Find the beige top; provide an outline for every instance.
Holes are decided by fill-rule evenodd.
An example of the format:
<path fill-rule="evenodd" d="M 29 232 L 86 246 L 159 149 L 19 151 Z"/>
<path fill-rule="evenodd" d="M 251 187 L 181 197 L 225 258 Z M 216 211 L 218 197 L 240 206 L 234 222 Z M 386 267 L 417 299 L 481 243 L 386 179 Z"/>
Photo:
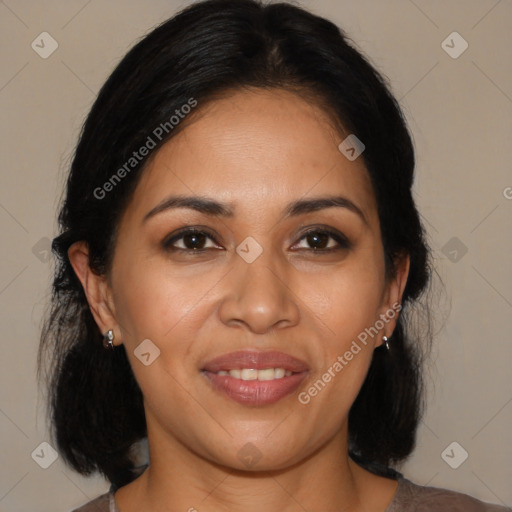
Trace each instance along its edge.
<path fill-rule="evenodd" d="M 415 484 L 401 476 L 398 480 L 398 486 L 392 501 L 383 512 L 512 512 L 512 508 L 488 503 L 481 501 L 462 493 L 434 487 L 426 487 Z M 114 499 L 114 490 L 101 496 L 72 512 L 120 512 Z"/>

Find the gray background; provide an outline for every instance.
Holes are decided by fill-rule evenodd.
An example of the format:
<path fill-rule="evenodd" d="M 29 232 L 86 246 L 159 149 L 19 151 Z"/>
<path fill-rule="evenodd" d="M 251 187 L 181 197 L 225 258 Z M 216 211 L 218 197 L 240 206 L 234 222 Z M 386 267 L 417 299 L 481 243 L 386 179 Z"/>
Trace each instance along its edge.
<path fill-rule="evenodd" d="M 420 429 L 417 450 L 401 470 L 415 482 L 458 490 L 492 502 L 512 505 L 512 388 L 511 369 L 512 267 L 510 263 L 512 222 L 512 75 L 512 0 L 434 1 L 407 0 L 361 1 L 307 0 L 302 5 L 337 22 L 388 78 L 405 112 L 414 137 L 417 154 L 416 198 L 425 221 L 439 273 L 447 289 L 439 301 L 440 318 L 434 351 L 428 367 L 429 408 Z M 34 461 L 50 462 L 49 449 L 39 445 L 49 439 L 44 417 L 44 398 L 35 380 L 35 363 L 41 317 L 48 300 L 52 264 L 48 260 L 49 241 L 55 234 L 55 217 L 65 174 L 84 117 L 109 73 L 135 41 L 189 2 L 98 0 L 45 1 L 9 0 L 0 3 L 1 53 L 0 87 L 2 164 L 0 191 L 1 262 L 0 279 L 0 316 L 2 339 L 0 402 L 0 511 L 54 512 L 68 510 L 106 491 L 108 486 L 100 477 L 83 478 L 66 467 L 59 458 L 45 470 Z M 38 36 L 46 31 L 58 42 L 58 49 L 44 60 L 31 46 L 32 41 L 48 50 L 51 42 Z M 442 48 L 443 41 L 458 53 L 463 42 L 448 36 L 456 30 L 470 46 L 455 59 Z M 456 470 L 449 466 L 460 464 L 463 448 L 470 455 Z"/>

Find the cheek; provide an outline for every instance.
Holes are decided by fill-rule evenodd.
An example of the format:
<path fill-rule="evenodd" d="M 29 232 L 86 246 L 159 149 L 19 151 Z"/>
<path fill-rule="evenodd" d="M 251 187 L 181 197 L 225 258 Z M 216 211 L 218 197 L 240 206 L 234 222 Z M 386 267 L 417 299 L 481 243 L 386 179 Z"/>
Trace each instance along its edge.
<path fill-rule="evenodd" d="M 344 344 L 349 340 L 355 338 L 366 328 L 374 324 L 377 319 L 383 291 L 383 280 L 382 273 L 378 265 L 370 261 L 365 264 L 348 265 L 340 270 L 316 277 L 314 286 L 304 287 L 301 297 L 308 305 L 317 317 L 322 321 L 329 332 L 338 340 L 338 344 Z"/>
<path fill-rule="evenodd" d="M 142 261 L 134 261 L 118 264 L 116 295 L 116 313 L 123 335 L 123 343 L 133 371 L 147 403 L 152 410 L 159 410 L 163 418 L 167 415 L 166 410 L 169 406 L 178 407 L 185 413 L 189 406 L 184 384 L 194 369 L 187 355 L 198 326 L 193 321 L 201 311 L 201 297 L 205 294 L 207 282 L 183 277 L 183 273 L 170 273 L 168 268 Z M 146 365 L 136 355 L 141 342 L 149 339 L 158 349 L 149 344 L 150 364 Z M 169 417 L 166 421 L 176 429 L 180 425 L 173 425 L 173 418 Z"/>
<path fill-rule="evenodd" d="M 191 267 L 172 268 L 163 260 L 159 262 L 133 259 L 118 264 L 116 303 L 116 312 L 123 334 L 123 342 L 133 370 L 145 397 L 151 402 L 157 400 L 163 389 L 168 391 L 168 399 L 181 407 L 187 400 L 187 395 L 182 395 L 183 385 L 197 370 L 196 365 L 197 339 L 202 327 L 211 315 L 211 299 L 223 274 L 212 269 L 200 273 Z M 159 349 L 158 358 L 149 366 L 144 366 L 136 356 L 137 347 L 147 338 Z"/>
<path fill-rule="evenodd" d="M 333 272 L 317 277 L 314 287 L 305 288 L 302 295 L 317 320 L 317 328 L 323 332 L 321 347 L 316 349 L 319 364 L 304 397 L 304 401 L 316 402 L 316 408 L 331 401 L 339 407 L 332 411 L 334 424 L 340 421 L 355 399 L 366 376 L 373 355 L 374 345 L 378 340 L 378 336 L 367 334 L 379 318 L 378 314 L 384 285 L 383 270 L 378 259 L 353 258 L 347 265 Z"/>
<path fill-rule="evenodd" d="M 124 339 L 130 344 L 136 343 L 143 339 L 148 338 L 164 342 L 176 331 L 182 328 L 184 324 L 194 317 L 195 310 L 199 308 L 201 299 L 213 285 L 216 281 L 213 277 L 205 274 L 204 278 L 193 277 L 188 270 L 170 270 L 168 266 L 151 264 L 144 262 L 132 261 L 118 267 L 118 276 L 116 290 L 116 314 L 121 326 L 126 328 L 127 334 Z"/>
<path fill-rule="evenodd" d="M 314 350 L 319 357 L 318 365 L 298 399 L 307 412 L 304 420 L 305 426 L 312 429 L 321 421 L 323 429 L 316 429 L 312 442 L 320 442 L 327 435 L 334 435 L 346 419 L 366 377 L 373 355 L 376 338 L 360 337 L 378 318 L 377 314 L 382 290 L 379 286 L 379 273 L 374 271 L 358 272 L 353 267 L 350 272 L 342 272 L 318 285 L 322 292 L 315 295 L 311 294 L 309 303 L 317 320 L 317 327 L 325 333 L 322 337 L 321 346 Z"/>

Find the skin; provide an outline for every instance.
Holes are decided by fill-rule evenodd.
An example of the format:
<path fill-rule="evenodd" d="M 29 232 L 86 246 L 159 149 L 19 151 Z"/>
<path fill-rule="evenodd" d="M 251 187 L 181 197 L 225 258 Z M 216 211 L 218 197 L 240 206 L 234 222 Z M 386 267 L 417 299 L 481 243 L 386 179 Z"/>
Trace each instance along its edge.
<path fill-rule="evenodd" d="M 102 333 L 114 328 L 116 346 L 123 343 L 144 397 L 151 465 L 142 476 L 115 493 L 120 511 L 192 511 L 271 512 L 384 511 L 396 491 L 397 482 L 371 474 L 348 459 L 347 416 L 369 369 L 373 350 L 394 332 L 397 314 L 306 406 L 298 401 L 297 394 L 308 389 L 348 349 L 355 338 L 401 299 L 409 268 L 407 256 L 397 262 L 396 277 L 387 281 L 376 201 L 362 157 L 350 162 L 336 147 L 345 138 L 321 108 L 285 90 L 243 90 L 204 105 L 188 125 L 157 152 L 144 173 L 121 220 L 110 274 L 99 277 L 89 269 L 87 245 L 81 241 L 70 247 L 69 258 L 84 287 L 93 314 Z M 258 407 L 244 406 L 215 391 L 200 371 L 206 360 L 239 349 L 280 350 L 306 361 L 311 370 L 298 390 L 275 404 Z M 235 214 L 227 219 L 184 208 L 163 211 L 143 222 L 144 216 L 170 194 L 203 195 L 231 205 Z M 360 208 L 365 220 L 347 208 L 333 207 L 288 218 L 282 217 L 285 206 L 294 200 L 334 195 L 344 196 Z M 215 238 L 201 237 L 194 243 L 205 251 L 195 254 L 165 249 L 161 242 L 186 225 L 207 227 Z M 304 232 L 321 227 L 337 231 L 347 236 L 351 247 L 318 254 L 324 248 L 339 247 L 335 239 L 308 240 Z M 249 264 L 234 251 L 248 235 L 256 239 L 264 252 Z M 161 350 L 160 356 L 147 367 L 134 356 L 135 348 L 148 338 Z M 262 453 L 259 462 L 248 469 L 237 453 L 249 441 Z M 183 237 L 173 243 L 178 248 L 195 247 Z"/>

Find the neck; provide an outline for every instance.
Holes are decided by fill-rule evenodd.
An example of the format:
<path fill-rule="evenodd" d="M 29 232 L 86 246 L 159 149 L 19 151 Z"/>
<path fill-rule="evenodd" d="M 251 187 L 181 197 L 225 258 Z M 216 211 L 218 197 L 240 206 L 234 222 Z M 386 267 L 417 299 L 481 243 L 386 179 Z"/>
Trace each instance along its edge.
<path fill-rule="evenodd" d="M 372 510 L 385 510 L 385 506 L 390 502 L 396 488 L 396 482 L 370 474 L 352 461 L 348 455 L 348 444 L 346 431 L 342 431 L 330 441 L 308 457 L 287 468 L 256 471 L 244 471 L 217 464 L 192 452 L 176 439 L 171 439 L 161 431 L 149 432 L 150 465 L 142 476 L 115 494 L 121 512 L 130 512 L 134 510 L 150 510 L 154 512 L 177 510 L 192 512 L 262 512 L 292 512 L 336 510 L 347 512 L 357 512 L 376 505 Z"/>

